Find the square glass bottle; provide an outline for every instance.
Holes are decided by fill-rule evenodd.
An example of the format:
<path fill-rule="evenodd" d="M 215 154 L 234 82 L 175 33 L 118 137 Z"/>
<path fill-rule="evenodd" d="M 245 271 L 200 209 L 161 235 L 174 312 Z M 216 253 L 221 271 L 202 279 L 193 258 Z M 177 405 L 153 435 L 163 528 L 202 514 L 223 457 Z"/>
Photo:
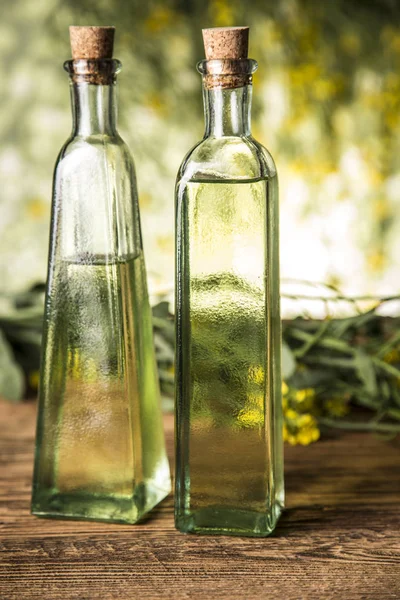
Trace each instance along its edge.
<path fill-rule="evenodd" d="M 270 154 L 251 136 L 250 123 L 252 75 L 258 64 L 247 57 L 248 27 L 203 29 L 206 57 L 197 67 L 202 75 L 206 128 L 204 138 L 185 157 L 178 174 L 176 189 L 176 439 L 175 521 L 178 529 L 185 532 L 256 536 L 267 536 L 273 531 L 284 504 L 281 384 L 281 335 L 279 281 L 278 188 L 276 167 Z"/>
<path fill-rule="evenodd" d="M 48 275 L 45 309 L 32 510 L 35 515 L 58 518 L 90 519 L 134 523 L 170 492 L 170 477 L 163 432 L 157 373 L 153 346 L 152 325 L 143 252 L 134 165 L 129 151 L 116 129 L 116 76 L 122 65 L 112 58 L 114 27 L 70 27 L 73 60 L 64 63 L 70 76 L 73 117 L 73 132 L 61 150 L 56 165 L 54 179 Z"/>

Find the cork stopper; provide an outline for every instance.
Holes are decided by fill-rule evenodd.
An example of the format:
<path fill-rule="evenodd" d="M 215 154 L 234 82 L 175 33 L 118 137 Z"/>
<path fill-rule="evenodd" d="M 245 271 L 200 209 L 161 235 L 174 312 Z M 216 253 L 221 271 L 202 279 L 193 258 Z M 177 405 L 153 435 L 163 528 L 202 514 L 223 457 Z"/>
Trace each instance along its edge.
<path fill-rule="evenodd" d="M 109 85 L 115 82 L 115 77 L 120 65 L 118 61 L 113 60 L 113 49 L 115 28 L 111 26 L 107 27 L 87 26 L 69 26 L 72 57 L 73 60 L 65 63 L 74 83 L 87 83 L 97 85 Z"/>
<path fill-rule="evenodd" d="M 111 26 L 107 27 L 89 26 L 69 26 L 72 57 L 75 60 L 84 59 L 89 60 L 112 59 L 113 55 L 113 49 L 115 28 Z"/>
<path fill-rule="evenodd" d="M 225 59 L 247 59 L 248 53 L 249 27 L 223 27 L 219 28 L 210 28 L 202 30 L 205 52 L 206 60 Z"/>
<path fill-rule="evenodd" d="M 206 60 L 206 68 L 200 71 L 205 75 L 204 80 L 204 84 L 207 89 L 218 88 L 231 89 L 241 87 L 251 82 L 251 74 L 253 71 L 249 63 L 254 62 L 248 60 L 249 27 L 224 27 L 220 28 L 202 29 Z"/>

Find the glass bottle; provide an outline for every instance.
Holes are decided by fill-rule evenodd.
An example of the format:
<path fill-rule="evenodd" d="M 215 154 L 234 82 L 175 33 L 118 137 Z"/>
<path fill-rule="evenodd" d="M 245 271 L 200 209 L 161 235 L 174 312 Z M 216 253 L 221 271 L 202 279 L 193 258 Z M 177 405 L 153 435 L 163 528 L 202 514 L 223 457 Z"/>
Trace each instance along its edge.
<path fill-rule="evenodd" d="M 278 223 L 278 189 L 276 168 L 270 154 L 250 134 L 251 81 L 258 63 L 247 58 L 248 28 L 203 29 L 207 60 L 199 62 L 198 69 L 202 75 L 206 126 L 204 138 L 186 156 L 179 170 L 176 189 L 176 459 L 175 520 L 177 528 L 185 532 L 255 536 L 267 536 L 273 531 L 284 503 L 281 386 L 280 364 L 281 356 Z"/>
<path fill-rule="evenodd" d="M 32 510 L 38 516 L 101 520 L 134 523 L 170 492 L 169 466 L 166 456 L 152 333 L 152 318 L 147 289 L 134 166 L 129 150 L 116 129 L 116 76 L 122 65 L 112 58 L 113 28 L 73 27 L 70 32 L 74 59 L 64 65 L 70 77 L 73 119 L 73 131 L 55 163 L 47 291 L 46 295 Z"/>

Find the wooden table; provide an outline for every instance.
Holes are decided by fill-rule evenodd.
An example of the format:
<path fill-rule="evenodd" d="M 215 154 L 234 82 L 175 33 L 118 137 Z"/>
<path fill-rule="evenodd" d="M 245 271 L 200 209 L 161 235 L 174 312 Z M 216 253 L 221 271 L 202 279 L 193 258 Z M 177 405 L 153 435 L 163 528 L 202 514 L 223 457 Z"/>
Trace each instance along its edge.
<path fill-rule="evenodd" d="M 101 523 L 45 520 L 32 517 L 29 512 L 35 413 L 34 402 L 16 406 L 0 401 L 0 600 L 45 599 L 137 599 L 141 598 L 206 599 L 223 598 L 296 600 L 301 599 L 400 599 L 400 535 L 399 526 L 400 482 L 400 442 L 379 440 L 369 434 L 339 434 L 327 436 L 313 446 L 286 448 L 287 509 L 273 538 L 261 539 L 193 536 L 180 534 L 174 529 L 172 496 L 163 502 L 145 523 L 134 526 L 110 525 Z M 165 422 L 169 451 L 172 457 L 172 416 L 166 416 Z"/>

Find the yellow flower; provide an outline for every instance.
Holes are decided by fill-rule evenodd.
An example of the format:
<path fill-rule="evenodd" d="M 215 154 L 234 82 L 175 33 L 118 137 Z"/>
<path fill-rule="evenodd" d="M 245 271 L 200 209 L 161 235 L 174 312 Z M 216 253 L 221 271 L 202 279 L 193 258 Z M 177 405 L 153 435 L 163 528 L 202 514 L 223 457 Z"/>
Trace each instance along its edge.
<path fill-rule="evenodd" d="M 313 407 L 316 394 L 314 389 L 310 388 L 304 388 L 306 389 L 301 389 L 297 391 L 294 395 L 294 399 L 298 407 L 302 411 L 309 411 Z"/>
<path fill-rule="evenodd" d="M 300 444 L 303 445 L 307 445 L 318 440 L 320 436 L 320 432 L 315 418 L 310 414 L 299 414 L 292 409 L 288 409 L 285 413 L 285 422 L 283 428 L 283 439 L 292 445 Z"/>
<path fill-rule="evenodd" d="M 295 395 L 296 400 L 299 402 L 303 402 L 311 398 L 314 399 L 315 397 L 315 390 L 311 388 L 306 388 L 304 389 L 298 390 Z"/>
<path fill-rule="evenodd" d="M 282 380 L 282 386 L 281 390 L 282 392 L 282 396 L 287 396 L 289 393 L 289 388 L 285 381 Z"/>
<path fill-rule="evenodd" d="M 287 420 L 296 422 L 299 416 L 299 414 L 294 410 L 290 408 L 285 412 L 285 418 L 286 416 Z"/>
<path fill-rule="evenodd" d="M 320 436 L 320 432 L 317 426 L 316 421 L 312 415 L 302 415 L 299 421 L 298 425 L 299 429 L 297 435 L 297 442 L 302 445 L 307 445 L 318 440 Z"/>
<path fill-rule="evenodd" d="M 297 444 L 296 437 L 295 435 L 291 434 L 285 423 L 283 426 L 283 439 L 291 445 L 295 445 Z"/>

